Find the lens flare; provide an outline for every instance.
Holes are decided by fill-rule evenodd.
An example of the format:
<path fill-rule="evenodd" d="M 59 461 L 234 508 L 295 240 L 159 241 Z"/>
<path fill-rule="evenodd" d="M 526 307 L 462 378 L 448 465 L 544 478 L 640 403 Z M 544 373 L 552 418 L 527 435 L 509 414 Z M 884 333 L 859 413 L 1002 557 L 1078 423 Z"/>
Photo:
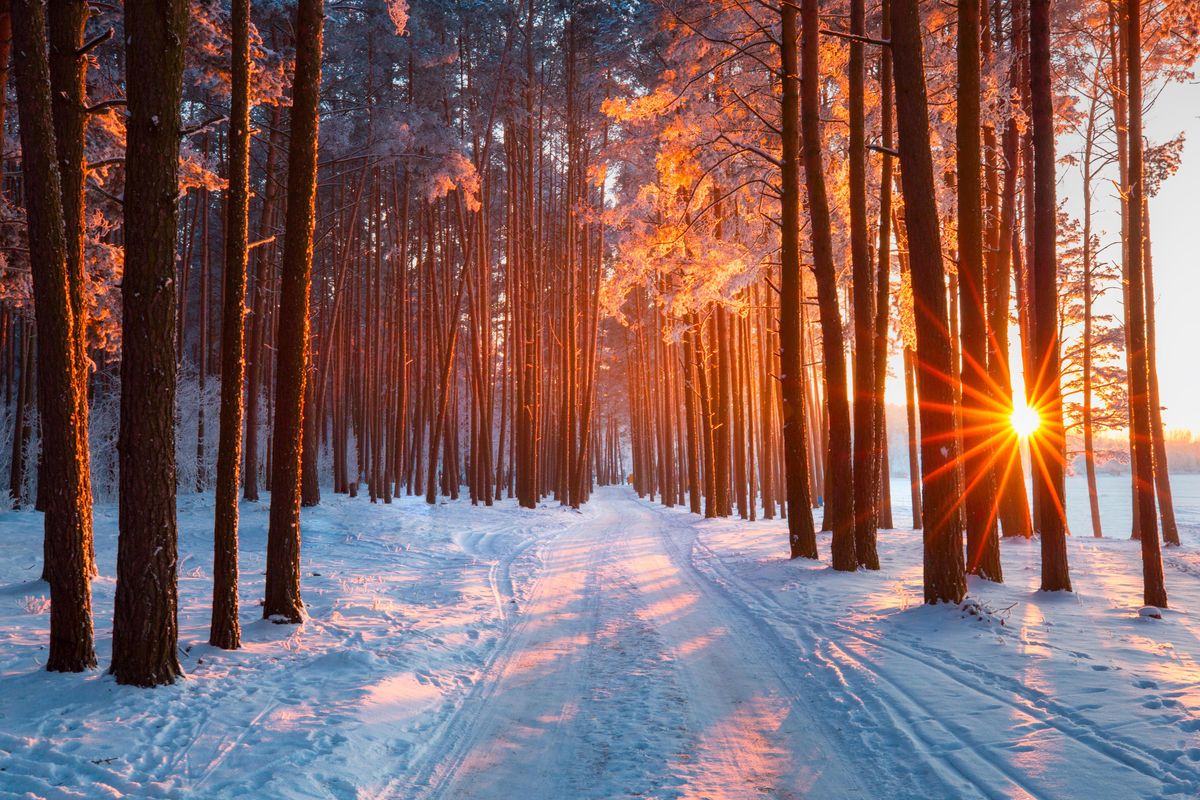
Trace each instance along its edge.
<path fill-rule="evenodd" d="M 1034 434 L 1040 426 L 1041 422 L 1040 416 L 1037 410 L 1027 405 L 1021 403 L 1015 406 L 1010 416 L 1010 424 L 1014 432 L 1021 438 L 1027 438 Z"/>

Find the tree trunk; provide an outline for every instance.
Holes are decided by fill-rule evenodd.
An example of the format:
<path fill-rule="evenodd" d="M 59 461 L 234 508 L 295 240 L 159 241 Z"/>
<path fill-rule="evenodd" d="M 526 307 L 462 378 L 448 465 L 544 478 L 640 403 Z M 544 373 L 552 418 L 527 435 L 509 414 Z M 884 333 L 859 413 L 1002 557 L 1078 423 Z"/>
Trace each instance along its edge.
<path fill-rule="evenodd" d="M 947 378 L 953 374 L 945 284 L 928 124 L 928 112 L 918 0 L 891 0 L 892 42 L 902 184 L 916 320 L 919 402 L 921 422 L 921 471 L 924 490 L 924 591 L 926 603 L 960 602 L 966 593 L 962 534 L 956 509 L 956 477 L 954 465 L 958 457 L 954 415 L 954 388 Z"/>
<path fill-rule="evenodd" d="M 861 41 L 851 40 L 849 46 L 849 155 L 850 238 L 853 287 L 854 355 L 853 453 L 853 525 L 857 565 L 873 570 L 880 569 L 876 544 L 879 486 L 879 458 L 876 419 L 875 361 L 877 276 L 871 261 L 868 243 L 864 90 L 865 72 L 863 45 Z M 850 0 L 850 26 L 852 35 L 866 35 L 864 0 Z"/>
<path fill-rule="evenodd" d="M 188 10 L 184 1 L 131 0 L 125 4 L 125 23 L 128 109 L 125 199 L 121 408 L 119 448 L 121 462 L 118 567 L 114 614 L 112 671 L 118 683 L 149 686 L 173 682 L 182 673 L 177 658 L 177 584 L 176 475 L 174 419 L 176 386 L 174 256 L 176 234 L 181 93 Z"/>
<path fill-rule="evenodd" d="M 1083 266 L 1082 399 L 1082 429 L 1084 448 L 1085 468 L 1092 526 L 1094 537 L 1103 537 L 1096 476 L 1092 398 L 1092 381 L 1094 336 L 1093 329 L 1093 271 L 1092 194 L 1093 154 L 1096 132 L 1097 98 L 1094 94 L 1090 101 L 1088 119 L 1084 135 L 1085 141 L 1082 168 L 1083 177 L 1082 190 L 1083 212 Z"/>
<path fill-rule="evenodd" d="M 67 274 L 72 310 L 72 334 L 75 356 L 76 380 L 81 388 L 76 397 L 79 407 L 79 452 L 87 454 L 89 447 L 88 435 L 89 419 L 88 396 L 87 316 L 83 254 L 84 232 L 84 178 L 85 174 L 86 74 L 87 58 L 78 54 L 83 38 L 88 11 L 87 4 L 81 0 L 47 4 L 50 43 L 49 62 L 56 152 L 60 173 Z M 87 500 L 83 520 L 88 574 L 91 578 L 98 574 L 95 564 L 92 523 L 90 459 L 85 456 L 80 467 L 81 492 Z"/>
<path fill-rule="evenodd" d="M 323 0 L 299 0 L 296 27 L 297 52 L 292 96 L 291 135 L 288 152 L 288 189 L 279 309 L 270 516 L 268 538 L 264 618 L 297 624 L 302 620 L 303 604 L 300 595 L 300 520 L 302 433 L 307 371 L 309 290 L 311 281 L 316 188 L 318 112 L 321 75 Z"/>
<path fill-rule="evenodd" d="M 887 373 L 891 251 L 891 231 L 893 170 L 892 157 L 884 151 L 881 161 L 875 315 L 874 365 L 875 425 L 879 459 L 878 479 L 879 483 L 877 525 L 886 529 L 894 528 L 892 510 L 885 391 Z M 879 67 L 881 142 L 884 148 L 894 148 L 892 65 L 890 48 L 880 48 Z M 881 38 L 886 39 L 891 35 L 889 0 L 883 0 L 881 8 Z"/>
<path fill-rule="evenodd" d="M 1007 418 L 997 413 L 987 371 L 988 336 L 983 273 L 983 228 L 980 142 L 980 3 L 974 1 L 958 3 L 958 86 L 956 123 L 959 278 L 961 320 L 962 388 L 962 435 L 968 572 L 996 582 L 1003 581 L 996 524 L 996 499 L 992 469 L 994 445 L 1008 434 Z"/>
<path fill-rule="evenodd" d="M 1065 448 L 1060 380 L 1060 351 L 1057 295 L 1055 150 L 1050 58 L 1050 0 L 1030 0 L 1030 62 L 1034 168 L 1032 178 L 1034 199 L 1033 230 L 1033 258 L 1030 266 L 1032 303 L 1034 382 L 1035 407 L 1041 418 L 1041 426 L 1030 442 L 1033 453 L 1035 505 L 1039 514 L 1042 556 L 1042 589 L 1048 591 L 1071 590 L 1066 545 L 1064 476 Z"/>
<path fill-rule="evenodd" d="M 17 392 L 17 403 L 14 415 L 9 483 L 10 500 L 13 509 L 19 509 L 23 503 L 23 497 L 25 477 L 25 456 L 30 436 L 29 414 L 31 410 L 33 390 L 33 339 L 29 326 L 23 322 L 20 326 L 21 336 L 21 345 L 20 374 Z"/>
<path fill-rule="evenodd" d="M 903 353 L 906 394 L 907 437 L 910 478 L 910 489 L 912 513 L 912 524 L 914 529 L 921 529 L 923 525 L 921 479 L 919 452 L 919 440 L 917 424 L 916 384 L 914 363 L 915 353 L 906 346 Z"/>
<path fill-rule="evenodd" d="M 244 459 L 244 499 L 258 501 L 259 408 L 261 400 L 261 388 L 265 383 L 267 354 L 263 346 L 266 334 L 267 297 L 272 280 L 272 261 L 268 254 L 273 246 L 263 243 L 255 249 L 254 305 L 246 335 L 246 381 Z M 278 106 L 273 106 L 271 112 L 270 132 L 264 171 L 264 190 L 258 225 L 258 240 L 265 240 L 272 226 L 279 186 L 275 165 L 277 152 L 283 147 L 281 117 Z"/>
<path fill-rule="evenodd" d="M 816 280 L 822 333 L 822 347 L 829 426 L 828 469 L 829 492 L 825 500 L 825 528 L 832 530 L 832 564 L 835 570 L 851 571 L 857 568 L 854 531 L 854 499 L 850 413 L 847 392 L 844 344 L 835 270 L 829 207 L 823 170 L 820 125 L 819 13 L 818 0 L 802 0 L 803 29 L 801 99 L 802 151 L 804 161 L 813 256 L 813 269 Z"/>
<path fill-rule="evenodd" d="M 819 558 L 810 502 L 802 373 L 801 312 L 800 203 L 800 88 L 797 8 L 792 2 L 780 5 L 781 22 L 782 122 L 781 211 L 781 272 L 779 338 L 780 343 L 783 438 L 790 557 Z"/>
<path fill-rule="evenodd" d="M 1132 370 L 1129 376 L 1129 396 L 1132 420 L 1131 438 L 1133 442 L 1137 483 L 1137 514 L 1140 526 L 1144 585 L 1144 605 L 1167 608 L 1167 602 L 1153 494 L 1153 460 L 1146 343 L 1146 321 L 1142 240 L 1144 235 L 1142 209 L 1145 202 L 1142 120 L 1141 0 L 1125 0 L 1121 22 L 1124 28 L 1128 70 L 1128 161 L 1129 183 L 1127 188 L 1129 245 L 1126 249 L 1128 292 L 1127 298 Z"/>
<path fill-rule="evenodd" d="M 241 459 L 243 414 L 242 397 L 245 369 L 243 340 L 248 253 L 249 149 L 249 0 L 233 0 L 232 12 L 231 93 L 228 176 L 229 184 L 226 196 L 225 255 L 221 344 L 222 350 L 220 428 L 217 462 L 214 539 L 213 602 L 209 644 L 224 649 L 236 649 L 241 645 L 238 613 L 238 490 Z"/>
<path fill-rule="evenodd" d="M 990 339 L 992 346 L 988 364 L 990 378 L 998 393 L 999 412 L 1011 414 L 1013 405 L 1009 350 L 1009 334 L 1011 310 L 1011 283 L 1014 254 L 1017 177 L 1018 165 L 1018 134 L 1016 120 L 1009 119 L 1002 137 L 1002 147 L 1006 168 L 1002 193 L 994 269 L 990 274 L 988 307 Z M 1024 471 L 1018 437 L 1014 433 L 1002 438 L 998 446 L 1001 454 L 997 462 L 999 501 L 999 511 L 1004 537 L 1021 536 L 1027 539 L 1032 536 L 1032 528 L 1023 475 Z"/>
<path fill-rule="evenodd" d="M 12 7 L 22 164 L 37 333 L 38 391 L 41 411 L 42 469 L 38 479 L 44 486 L 46 505 L 44 516 L 46 564 L 51 599 L 50 644 L 46 667 L 50 671 L 78 672 L 96 666 L 93 645 L 88 553 L 91 500 L 85 475 L 88 455 L 80 395 L 85 390 L 77 368 L 75 328 L 64 235 L 61 185 L 56 164 L 45 18 L 38 0 L 16 0 Z"/>
<path fill-rule="evenodd" d="M 1148 375 L 1148 398 L 1154 459 L 1154 483 L 1164 542 L 1170 545 L 1180 545 L 1180 538 L 1175 517 L 1170 479 L 1158 378 L 1156 348 L 1155 297 L 1154 292 L 1152 250 L 1150 242 L 1149 197 L 1144 195 L 1142 208 L 1143 226 L 1142 246 L 1143 254 L 1142 260 L 1144 276 L 1146 335 L 1146 367 Z"/>

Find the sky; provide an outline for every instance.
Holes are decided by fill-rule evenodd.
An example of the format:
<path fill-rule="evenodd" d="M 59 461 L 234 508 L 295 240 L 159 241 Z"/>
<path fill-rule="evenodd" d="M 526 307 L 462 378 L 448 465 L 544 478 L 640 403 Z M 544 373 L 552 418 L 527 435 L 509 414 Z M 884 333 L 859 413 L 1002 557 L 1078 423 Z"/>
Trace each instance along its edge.
<path fill-rule="evenodd" d="M 1180 171 L 1164 184 L 1158 196 L 1152 198 L 1150 206 L 1154 276 L 1157 299 L 1158 369 L 1165 427 L 1186 428 L 1200 436 L 1200 81 L 1168 86 L 1145 119 L 1147 136 L 1154 144 L 1164 141 L 1185 130 L 1187 138 Z"/>

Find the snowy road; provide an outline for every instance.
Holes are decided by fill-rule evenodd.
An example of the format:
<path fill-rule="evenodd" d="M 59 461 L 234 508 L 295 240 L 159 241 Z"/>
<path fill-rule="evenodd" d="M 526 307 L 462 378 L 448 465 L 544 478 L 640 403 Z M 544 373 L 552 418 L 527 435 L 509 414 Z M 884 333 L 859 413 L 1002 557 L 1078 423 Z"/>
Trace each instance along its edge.
<path fill-rule="evenodd" d="M 804 700 L 806 668 L 770 628 L 694 568 L 692 561 L 694 527 L 671 525 L 668 517 L 639 502 L 625 490 L 609 490 L 596 499 L 599 517 L 547 544 L 541 576 L 502 655 L 451 724 L 443 756 L 416 776 L 415 786 L 430 786 L 420 797 L 456 799 L 511 798 L 703 797 L 707 798 L 876 796 L 857 779 L 850 760 L 839 752 L 837 735 Z"/>
<path fill-rule="evenodd" d="M 596 518 L 543 545 L 540 577 L 495 662 L 448 725 L 429 762 L 397 783 L 413 796 L 433 800 L 644 797 L 661 798 L 985 797 L 1006 798 L 1195 796 L 1200 787 L 1193 652 L 1147 641 L 1145 626 L 1130 613 L 1109 621 L 1113 608 L 1091 588 L 1114 581 L 1125 542 L 1087 554 L 1075 567 L 1088 593 L 1037 598 L 1054 612 L 1085 615 L 1061 631 L 1023 592 L 1037 547 L 1008 542 L 1009 554 L 1027 562 L 1002 586 L 972 582 L 972 593 L 985 599 L 983 618 L 920 606 L 912 567 L 840 576 L 821 564 L 779 560 L 781 523 L 749 527 L 734 521 L 706 522 L 638 500 L 626 489 L 611 489 L 594 498 Z M 986 601 L 995 590 L 1024 607 L 1020 628 L 1000 624 L 1000 600 Z M 896 545 L 920 552 L 916 536 L 885 533 L 885 552 L 893 559 Z M 1149 645 L 1169 655 L 1166 669 L 1138 648 Z M 1179 633 L 1190 644 L 1191 621 L 1183 619 Z"/>
<path fill-rule="evenodd" d="M 921 605 L 921 533 L 904 530 L 880 531 L 881 572 L 834 573 L 827 565 L 829 534 L 819 536 L 824 561 L 788 561 L 784 521 L 702 520 L 610 487 L 579 513 L 548 504 L 531 512 L 508 500 L 486 509 L 461 501 L 429 506 L 412 497 L 385 507 L 334 495 L 304 514 L 304 591 L 309 617 L 302 626 L 276 626 L 259 620 L 267 506 L 242 504 L 242 651 L 224 652 L 208 647 L 212 495 L 194 495 L 181 510 L 180 653 L 187 679 L 153 691 L 118 686 L 103 671 L 61 676 L 42 671 L 48 610 L 44 583 L 34 580 L 41 546 L 39 514 L 0 511 L 0 798 L 71 800 L 108 796 L 168 800 L 268 797 L 284 800 L 738 800 L 816 798 L 1191 798 L 1200 790 L 1200 532 L 1185 506 L 1184 545 L 1164 554 L 1172 608 L 1161 621 L 1139 618 L 1138 542 L 1076 536 L 1069 543 L 1075 594 L 1038 592 L 1037 542 L 1003 541 L 1005 584 L 969 583 L 980 613 Z M 109 662 L 116 513 L 104 506 L 95 521 L 101 577 L 93 583 L 99 662 Z"/>

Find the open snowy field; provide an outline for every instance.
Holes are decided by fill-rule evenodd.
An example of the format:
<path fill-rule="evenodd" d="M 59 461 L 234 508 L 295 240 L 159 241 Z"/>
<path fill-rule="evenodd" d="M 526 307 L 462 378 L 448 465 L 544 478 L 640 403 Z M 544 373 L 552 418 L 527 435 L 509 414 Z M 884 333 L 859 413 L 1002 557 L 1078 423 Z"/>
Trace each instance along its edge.
<path fill-rule="evenodd" d="M 638 499 L 626 488 L 603 489 L 581 513 L 548 507 L 529 513 L 506 501 L 490 510 L 455 502 L 431 507 L 410 498 L 388 507 L 326 494 L 320 507 L 304 511 L 304 588 L 310 619 L 298 628 L 259 621 L 267 505 L 242 504 L 242 614 L 245 648 L 232 654 L 207 647 L 212 496 L 189 496 L 181 503 L 180 638 L 186 680 L 154 691 L 119 686 L 103 672 L 57 676 L 41 670 L 48 624 L 46 586 L 39 581 L 42 518 L 33 512 L 4 512 L 0 521 L 0 798 L 564 798 L 1191 798 L 1200 791 L 1200 478 L 1179 475 L 1175 497 L 1185 544 L 1165 554 L 1172 608 L 1162 620 L 1142 619 L 1137 543 L 1129 542 L 1126 478 L 1104 478 L 1107 540 L 1096 541 L 1073 505 L 1070 552 L 1075 594 L 1039 595 L 1037 542 L 1004 541 L 1005 585 L 970 582 L 979 613 L 921 604 L 920 535 L 904 530 L 880 532 L 881 572 L 837 575 L 824 564 L 786 561 L 783 522 L 706 521 Z M 116 536 L 115 507 L 96 510 L 100 578 L 94 584 L 98 656 L 109 661 Z M 905 483 L 893 482 L 898 524 L 907 522 Z"/>

